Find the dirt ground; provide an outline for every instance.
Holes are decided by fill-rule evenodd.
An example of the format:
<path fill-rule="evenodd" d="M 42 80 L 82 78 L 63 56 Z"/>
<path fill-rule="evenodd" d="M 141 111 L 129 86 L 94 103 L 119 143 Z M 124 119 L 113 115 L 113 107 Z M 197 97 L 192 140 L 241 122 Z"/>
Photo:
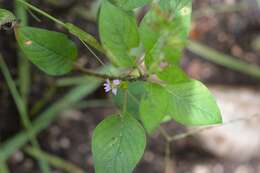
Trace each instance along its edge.
<path fill-rule="evenodd" d="M 202 16 L 194 19 L 191 38 L 201 42 L 222 52 L 233 56 L 244 61 L 260 65 L 260 51 L 253 48 L 252 43 L 256 37 L 260 37 L 260 7 L 255 6 L 255 1 L 247 1 L 250 6 L 247 10 L 241 10 L 237 12 L 218 13 L 208 16 Z M 92 108 L 76 110 L 72 110 L 60 113 L 60 118 L 40 134 L 39 140 L 43 149 L 48 152 L 54 154 L 72 162 L 86 170 L 89 173 L 94 172 L 90 148 L 92 131 L 95 127 L 105 116 L 113 113 L 116 109 L 111 107 L 109 108 Z M 255 158 L 243 162 L 220 158 L 205 149 L 196 137 L 190 137 L 176 142 L 171 145 L 171 161 L 169 173 L 260 173 L 260 159 Z M 231 87 L 241 86 L 254 87 L 259 86 L 260 80 L 238 72 L 214 64 L 186 50 L 184 54 L 183 65 L 184 68 L 190 76 L 203 81 L 210 85 L 223 85 Z M 62 5 L 55 6 L 43 0 L 32 0 L 31 2 L 54 15 L 66 20 L 74 23 L 92 34 L 97 36 L 97 27 L 94 22 L 73 11 L 74 8 L 80 6 L 88 9 L 92 1 L 86 0 L 72 0 L 68 1 L 64 0 L 59 0 Z M 0 77 L 0 142 L 12 137 L 16 133 L 21 130 L 20 120 L 14 104 L 10 94 L 1 74 Z M 136 169 L 135 173 L 162 173 L 164 168 L 164 156 L 165 142 L 158 132 L 150 137 L 148 145 L 143 159 Z M 0 31 L 0 51 L 6 59 L 14 77 L 17 77 L 17 53 L 13 33 Z M 39 173 L 36 162 L 32 158 L 18 150 L 9 160 L 9 167 L 13 173 Z M 45 90 L 54 79 L 45 76 L 33 66 L 33 84 L 30 96 L 30 107 L 37 100 L 42 97 Z M 200 11 L 216 4 L 224 5 L 241 2 L 237 0 L 194 0 L 194 11 Z M 90 67 L 95 68 L 99 64 L 92 58 L 90 58 L 91 54 L 81 46 L 80 51 L 81 60 Z M 62 30 L 46 19 L 42 18 L 40 23 L 30 16 L 30 24 L 36 26 L 57 30 Z M 168 131 L 174 134 L 185 132 L 186 128 L 173 122 L 164 125 Z M 104 99 L 105 97 L 101 88 L 86 99 L 97 98 Z M 13 9 L 12 1 L 8 0 L 0 0 L 0 4 L 6 8 Z M 50 100 L 50 103 L 64 93 L 66 91 L 59 91 L 55 98 Z M 56 170 L 55 173 L 62 173 L 62 171 Z"/>

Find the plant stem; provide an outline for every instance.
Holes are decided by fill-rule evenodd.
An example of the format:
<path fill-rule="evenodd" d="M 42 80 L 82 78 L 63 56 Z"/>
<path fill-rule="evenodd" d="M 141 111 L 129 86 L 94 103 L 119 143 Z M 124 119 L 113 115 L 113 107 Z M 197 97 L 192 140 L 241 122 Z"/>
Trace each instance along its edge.
<path fill-rule="evenodd" d="M 19 83 L 21 96 L 26 105 L 27 106 L 29 90 L 30 90 L 30 64 L 28 60 L 24 56 L 20 50 L 19 49 L 18 56 L 19 57 L 18 59 L 19 79 Z M 19 4 L 17 0 L 15 2 L 15 13 L 17 17 L 21 20 L 21 25 L 27 25 L 28 21 L 27 14 L 25 8 L 20 4 Z"/>
<path fill-rule="evenodd" d="M 169 142 L 171 137 L 162 127 L 159 127 L 159 130 L 160 132 L 167 142 Z"/>
<path fill-rule="evenodd" d="M 209 47 L 194 41 L 189 41 L 187 48 L 191 51 L 197 54 L 205 59 L 226 67 L 240 72 L 245 73 L 254 77 L 259 78 L 260 78 L 260 67 L 253 64 L 250 64 L 237 59 L 228 55 L 226 55 L 215 50 Z"/>
<path fill-rule="evenodd" d="M 50 124 L 52 122 L 56 119 L 59 114 L 59 112 L 67 110 L 72 105 L 74 105 L 81 102 L 83 99 L 94 91 L 100 86 L 101 82 L 95 79 L 91 78 L 86 78 L 82 81 L 86 82 L 83 84 L 78 84 L 74 87 L 63 97 L 58 100 L 54 103 L 47 109 L 36 118 L 32 124 L 31 130 L 29 131 L 24 130 L 20 132 L 10 139 L 9 139 L 2 144 L 0 146 L 0 160 L 4 161 L 8 159 L 12 154 L 20 148 L 27 143 L 30 138 L 29 136 L 36 136 L 43 130 L 47 128 Z M 110 71 L 111 67 L 112 66 L 108 66 L 100 69 L 100 72 L 105 72 L 103 73 Z"/>
<path fill-rule="evenodd" d="M 18 0 L 16 1 L 26 6 L 42 15 L 46 17 L 60 25 L 64 27 L 66 26 L 66 24 L 60 20 L 43 11 L 44 10 L 41 10 L 38 8 L 30 4 L 23 0 Z"/>
<path fill-rule="evenodd" d="M 75 165 L 58 157 L 52 155 L 41 151 L 36 148 L 32 147 L 27 147 L 24 149 L 26 153 L 35 158 L 40 160 L 44 160 L 55 167 L 63 170 L 64 171 L 72 173 L 84 173 L 84 171 L 82 169 Z"/>
<path fill-rule="evenodd" d="M 165 165 L 164 164 L 165 168 L 164 172 L 167 173 L 169 172 L 170 166 L 169 167 L 171 160 L 171 150 L 170 145 L 171 147 L 171 142 L 170 141 L 166 141 L 165 152 L 165 161 L 164 159 Z"/>
<path fill-rule="evenodd" d="M 165 141 L 165 151 L 164 166 L 164 172 L 167 173 L 169 171 L 170 167 L 169 165 L 171 160 L 170 156 L 171 152 L 171 147 L 170 149 L 171 141 L 171 136 L 167 133 L 165 129 L 161 127 L 159 127 L 160 132 L 163 137 L 164 137 Z"/>
<path fill-rule="evenodd" d="M 12 78 L 8 68 L 4 60 L 0 54 L 0 68 L 6 80 L 8 86 L 16 105 L 20 115 L 22 122 L 22 123 L 26 130 L 29 138 L 33 146 L 39 149 L 40 149 L 40 146 L 37 140 L 35 135 L 30 135 L 29 136 L 32 125 L 30 121 L 28 113 L 27 108 L 17 89 L 14 81 Z M 47 164 L 43 161 L 39 161 L 39 163 L 40 167 L 43 172 L 44 173 L 50 173 L 50 170 Z"/>
<path fill-rule="evenodd" d="M 124 116 L 127 111 L 128 97 L 128 91 L 129 90 L 125 89 L 124 94 L 124 99 L 123 112 Z"/>
<path fill-rule="evenodd" d="M 101 74 L 85 68 L 81 66 L 78 64 L 74 64 L 74 69 L 77 71 L 79 71 L 87 75 L 103 80 L 109 79 L 112 80 L 118 79 L 122 81 L 131 81 L 129 82 L 138 81 L 146 81 L 148 80 L 147 76 L 134 77 L 132 76 L 116 76 L 104 74 Z"/>

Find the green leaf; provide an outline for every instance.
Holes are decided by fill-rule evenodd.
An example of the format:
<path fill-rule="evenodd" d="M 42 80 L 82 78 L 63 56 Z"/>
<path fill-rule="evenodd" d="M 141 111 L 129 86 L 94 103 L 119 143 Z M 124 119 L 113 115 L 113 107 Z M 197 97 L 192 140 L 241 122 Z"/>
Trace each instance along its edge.
<path fill-rule="evenodd" d="M 205 125 L 218 124 L 222 122 L 221 114 L 216 102 L 213 96 L 210 92 L 201 82 L 195 80 L 191 80 L 186 82 L 173 84 L 167 84 L 162 86 L 157 84 L 150 84 L 148 87 L 148 93 L 146 97 L 144 97 L 141 103 L 141 116 L 145 127 L 151 132 L 159 126 L 164 117 L 168 115 L 178 122 L 185 125 Z"/>
<path fill-rule="evenodd" d="M 106 49 L 109 55 L 110 60 L 116 65 L 126 67 L 134 66 L 135 60 L 136 62 L 136 57 L 132 56 L 131 53 L 133 50 L 139 46 L 139 37 L 136 20 L 134 14 L 131 12 L 127 12 L 111 4 L 108 0 L 104 0 L 102 3 L 99 18 L 99 28 L 101 40 L 103 45 Z"/>
<path fill-rule="evenodd" d="M 95 173 L 131 173 L 143 155 L 146 144 L 146 138 L 144 130 L 138 122 L 132 117 L 128 115 L 124 115 L 123 117 L 115 116 L 110 117 L 106 119 L 98 125 L 93 134 L 92 147 L 95 169 Z"/>
<path fill-rule="evenodd" d="M 71 34 L 72 34 L 78 37 L 80 40 L 85 42 L 97 50 L 104 53 L 104 51 L 102 47 L 96 39 L 91 35 L 80 28 L 71 23 L 66 23 L 65 26 Z"/>
<path fill-rule="evenodd" d="M 179 67 L 177 66 L 169 66 L 163 69 L 163 70 L 158 72 L 157 75 L 159 79 L 171 84 L 174 84 L 188 81 L 190 80 L 186 73 Z"/>
<path fill-rule="evenodd" d="M 136 8 L 141 7 L 150 2 L 152 0 L 108 0 L 112 3 L 117 6 L 126 10 L 131 10 Z"/>
<path fill-rule="evenodd" d="M 16 18 L 13 13 L 9 11 L 4 9 L 0 9 L 0 30 L 2 26 L 8 23 L 12 22 L 16 20 Z"/>
<path fill-rule="evenodd" d="M 158 88 L 155 88 L 149 85 L 147 85 L 147 92 L 148 94 L 144 97 L 142 99 L 140 103 L 140 114 L 142 122 L 147 132 L 151 134 L 155 129 L 159 127 L 161 123 L 167 115 L 167 111 L 168 107 L 167 100 L 165 100 L 165 96 L 162 96 L 163 93 L 160 93 L 164 90 L 161 88 L 160 89 L 162 90 L 155 90 Z"/>
<path fill-rule="evenodd" d="M 62 75 L 67 73 L 71 71 L 73 67 L 73 64 L 76 59 L 77 55 L 77 49 L 75 44 L 71 41 L 70 41 L 66 35 L 61 33 L 30 27 L 18 27 L 15 32 L 16 34 L 16 38 L 20 47 L 28 59 L 46 73 L 50 75 Z"/>
<path fill-rule="evenodd" d="M 178 64 L 181 57 L 182 51 L 185 46 L 190 25 L 191 12 L 192 8 L 192 0 L 161 0 L 158 4 L 154 3 L 151 9 L 145 16 L 141 23 L 140 28 L 140 34 L 141 40 L 146 50 L 146 54 L 145 61 L 148 68 L 151 73 L 157 70 L 161 62 L 165 61 L 172 64 Z"/>
<path fill-rule="evenodd" d="M 126 111 L 131 115 L 133 115 L 136 119 L 140 120 L 139 112 L 140 102 L 140 101 L 142 97 L 146 92 L 145 82 L 133 82 L 128 84 L 127 93 L 128 91 L 127 109 Z M 116 105 L 117 105 L 122 111 L 124 102 L 125 90 L 123 89 L 119 89 L 117 95 L 112 97 Z"/>

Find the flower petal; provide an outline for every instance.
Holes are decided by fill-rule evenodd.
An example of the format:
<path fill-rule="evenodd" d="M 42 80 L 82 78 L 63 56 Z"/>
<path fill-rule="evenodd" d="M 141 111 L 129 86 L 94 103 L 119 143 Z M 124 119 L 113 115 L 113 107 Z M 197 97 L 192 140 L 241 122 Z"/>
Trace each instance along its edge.
<path fill-rule="evenodd" d="M 113 84 L 116 85 L 120 85 L 121 81 L 118 79 L 114 80 L 113 79 Z"/>
<path fill-rule="evenodd" d="M 112 91 L 113 94 L 116 95 L 117 95 L 117 88 L 113 88 Z"/>
<path fill-rule="evenodd" d="M 108 92 L 112 89 L 108 88 L 105 88 L 105 92 L 109 93 Z"/>

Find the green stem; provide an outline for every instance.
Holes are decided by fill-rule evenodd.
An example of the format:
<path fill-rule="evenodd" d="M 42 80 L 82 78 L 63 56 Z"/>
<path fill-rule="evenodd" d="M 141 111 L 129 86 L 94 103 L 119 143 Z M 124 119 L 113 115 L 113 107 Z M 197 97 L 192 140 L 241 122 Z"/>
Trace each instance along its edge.
<path fill-rule="evenodd" d="M 100 86 L 101 82 L 95 79 L 89 77 L 87 78 L 83 78 L 84 84 L 81 84 L 77 85 L 71 89 L 69 93 L 68 93 L 63 97 L 58 100 L 49 107 L 42 113 L 38 116 L 37 117 L 32 124 L 32 127 L 30 131 L 23 130 L 10 139 L 6 141 L 2 144 L 0 146 L 0 160 L 6 160 L 16 151 L 24 145 L 30 140 L 29 136 L 37 136 L 41 131 L 45 129 L 56 119 L 59 114 L 59 112 L 67 110 L 72 105 L 74 105 L 80 102 L 85 98 L 92 93 Z M 107 66 L 98 70 L 102 73 L 105 73 L 113 69 L 111 66 Z"/>
<path fill-rule="evenodd" d="M 30 65 L 29 61 L 25 58 L 21 51 L 19 51 L 18 54 L 18 59 L 19 76 L 19 80 L 20 92 L 24 102 L 26 102 L 25 103 L 27 107 L 27 103 L 30 86 Z M 27 14 L 25 8 L 20 4 L 19 4 L 17 0 L 15 2 L 15 13 L 17 17 L 21 20 L 21 25 L 27 25 L 28 21 Z"/>
<path fill-rule="evenodd" d="M 23 0 L 17 0 L 17 2 L 18 2 L 37 12 L 42 15 L 48 18 L 58 24 L 64 27 L 66 26 L 66 24 L 60 20 L 43 11 L 44 10 L 41 10 L 38 8 L 30 4 Z"/>
<path fill-rule="evenodd" d="M 31 147 L 27 147 L 24 149 L 26 153 L 33 157 L 37 159 L 46 161 L 47 162 L 53 166 L 57 168 L 62 169 L 64 171 L 72 173 L 84 173 L 84 171 L 82 169 L 75 165 L 71 163 L 60 158 L 41 151 L 36 148 Z"/>
<path fill-rule="evenodd" d="M 26 106 L 17 89 L 14 81 L 12 78 L 8 68 L 4 60 L 0 54 L 0 68 L 6 80 L 8 86 L 12 95 L 19 112 L 22 122 L 22 123 L 26 130 L 28 134 L 30 134 L 30 132 L 32 125 L 30 121 Z M 50 173 L 50 170 L 48 166 L 45 161 L 40 161 L 39 163 L 41 170 L 45 173 Z M 36 139 L 36 136 L 34 135 L 28 135 L 33 146 L 40 149 L 40 146 Z"/>
<path fill-rule="evenodd" d="M 34 104 L 31 109 L 30 112 L 31 115 L 34 116 L 41 110 L 52 97 L 55 94 L 56 90 L 56 86 L 49 86 L 51 87 L 46 90 L 48 91 L 45 91 L 43 97 Z"/>
<path fill-rule="evenodd" d="M 25 57 L 21 51 L 19 51 L 18 54 L 19 60 L 18 64 L 19 72 L 19 82 L 20 88 L 21 98 L 24 104 L 25 109 L 27 110 L 28 102 L 28 96 L 30 89 L 30 64 L 26 57 Z M 17 0 L 15 2 L 15 11 L 16 15 L 21 21 L 21 25 L 27 25 L 28 23 L 28 19 L 26 10 L 24 6 Z M 39 166 L 43 173 L 50 173 L 50 169 L 47 163 L 43 161 L 39 161 Z M 22 116 L 24 120 L 23 119 L 23 123 L 27 130 L 29 130 L 30 126 L 30 121 L 27 113 L 26 115 Z M 31 141 L 34 146 L 38 148 L 40 148 L 40 147 L 36 139 L 37 138 L 33 136 Z"/>
<path fill-rule="evenodd" d="M 257 78 L 260 78 L 260 67 L 253 64 L 250 64 L 237 59 L 233 57 L 219 52 L 207 46 L 206 46 L 194 41 L 189 41 L 187 48 L 191 51 L 207 60 L 211 61 L 215 63 L 240 72 L 250 75 Z"/>
<path fill-rule="evenodd" d="M 124 116 L 127 112 L 127 108 L 128 100 L 128 91 L 129 90 L 125 89 L 124 94 L 124 99 L 123 112 Z"/>

